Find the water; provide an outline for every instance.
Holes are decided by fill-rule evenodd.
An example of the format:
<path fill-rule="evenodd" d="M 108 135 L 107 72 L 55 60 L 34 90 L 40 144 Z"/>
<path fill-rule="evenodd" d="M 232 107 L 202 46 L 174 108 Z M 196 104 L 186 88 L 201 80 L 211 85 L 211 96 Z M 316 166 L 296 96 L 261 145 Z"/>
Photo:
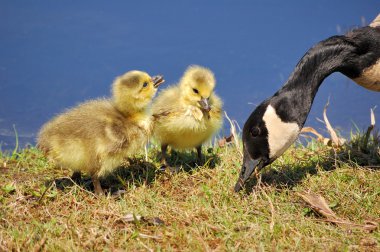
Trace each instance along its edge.
<path fill-rule="evenodd" d="M 378 13 L 379 8 L 370 0 L 335 2 L 327 0 L 313 1 L 198 1 L 111 1 L 69 1 L 59 2 L 47 1 L 0 1 L 0 140 L 3 150 L 12 148 L 15 143 L 13 124 L 18 132 L 21 146 L 35 143 L 36 134 L 43 123 L 56 114 L 83 101 L 97 97 L 108 96 L 111 82 L 116 76 L 133 69 L 140 69 L 152 74 L 164 74 L 168 84 L 176 82 L 189 64 L 199 64 L 211 68 L 215 73 L 217 80 L 217 92 L 223 99 L 227 113 L 242 125 L 255 106 L 279 89 L 286 80 L 300 58 L 313 44 L 332 35 L 344 33 L 354 27 L 370 22 Z M 380 105 L 380 94 L 363 89 L 341 74 L 334 74 L 325 81 L 317 95 L 306 125 L 321 129 L 325 127 L 315 118 L 322 118 L 323 107 L 330 95 L 329 118 L 334 127 L 339 127 L 346 135 L 353 127 L 353 121 L 363 130 L 369 124 L 369 108 Z M 380 121 L 380 107 L 375 114 Z"/>

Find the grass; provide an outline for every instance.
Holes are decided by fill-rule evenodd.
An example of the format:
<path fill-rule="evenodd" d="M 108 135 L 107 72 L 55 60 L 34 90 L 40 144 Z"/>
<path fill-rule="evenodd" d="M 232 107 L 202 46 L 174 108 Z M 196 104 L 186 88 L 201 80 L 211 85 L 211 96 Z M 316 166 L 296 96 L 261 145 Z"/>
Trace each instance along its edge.
<path fill-rule="evenodd" d="M 292 147 L 272 165 L 264 170 L 259 184 L 252 183 L 248 192 L 234 193 L 232 189 L 237 179 L 241 163 L 240 153 L 233 145 L 204 149 L 207 161 L 201 168 L 191 162 L 196 156 L 190 153 L 173 153 L 170 164 L 183 167 L 177 174 L 158 173 L 158 148 L 152 147 L 149 152 L 149 162 L 145 162 L 142 157 L 127 161 L 125 165 L 101 182 L 111 192 L 123 189 L 125 193 L 119 196 L 94 197 L 89 178 L 83 179 L 81 185 L 74 185 L 68 178 L 72 171 L 52 167 L 38 150 L 32 147 L 13 154 L 0 153 L 0 251 L 195 251 L 344 251 L 348 250 L 367 251 L 379 251 L 380 237 L 379 228 L 371 233 L 359 228 L 339 226 L 325 221 L 323 217 L 313 212 L 296 193 L 308 191 L 319 194 L 325 198 L 334 212 L 341 218 L 359 224 L 369 221 L 380 223 L 380 155 L 378 135 L 373 135 L 366 149 L 361 148 L 362 135 L 353 133 L 351 142 L 337 150 L 311 140 L 306 147 L 298 144 Z M 152 218 L 159 218 L 164 223 L 158 224 Z M 139 216 L 144 217 L 138 221 Z"/>

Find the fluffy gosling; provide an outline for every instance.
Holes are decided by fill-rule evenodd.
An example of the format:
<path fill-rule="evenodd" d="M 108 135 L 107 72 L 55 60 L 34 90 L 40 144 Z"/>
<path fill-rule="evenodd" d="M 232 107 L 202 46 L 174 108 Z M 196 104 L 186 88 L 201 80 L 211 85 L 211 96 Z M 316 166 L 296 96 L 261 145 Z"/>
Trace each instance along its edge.
<path fill-rule="evenodd" d="M 134 154 L 143 148 L 146 143 L 151 132 L 151 115 L 148 106 L 156 92 L 158 86 L 164 82 L 162 76 L 150 77 L 147 73 L 139 71 L 130 71 L 116 78 L 112 86 L 113 99 L 103 99 L 91 100 L 69 110 L 55 117 L 44 125 L 38 134 L 37 145 L 47 156 L 59 166 L 70 168 L 74 171 L 74 176 L 80 176 L 81 172 L 90 173 L 96 194 L 103 194 L 99 178 L 112 170 L 122 163 L 124 157 Z"/>
<path fill-rule="evenodd" d="M 169 144 L 172 148 L 181 149 L 197 148 L 198 162 L 202 160 L 201 148 L 203 143 L 207 140 L 221 128 L 223 119 L 222 112 L 222 100 L 214 93 L 215 79 L 213 74 L 209 69 L 199 66 L 190 66 L 185 72 L 178 85 L 170 87 L 160 93 L 153 103 L 154 136 L 161 144 L 161 149 L 162 153 L 161 160 L 162 168 L 168 167 L 166 154 Z"/>

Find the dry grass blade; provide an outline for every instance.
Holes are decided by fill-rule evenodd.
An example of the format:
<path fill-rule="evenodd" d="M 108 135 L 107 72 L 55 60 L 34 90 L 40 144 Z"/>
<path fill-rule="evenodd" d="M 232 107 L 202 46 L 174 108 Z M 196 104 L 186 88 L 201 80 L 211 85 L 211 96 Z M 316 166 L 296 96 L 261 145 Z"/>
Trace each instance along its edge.
<path fill-rule="evenodd" d="M 229 122 L 230 124 L 230 128 L 231 134 L 233 137 L 233 138 L 235 145 L 241 156 L 242 158 L 243 156 L 243 154 L 241 150 L 240 149 L 239 143 L 238 139 L 239 139 L 237 134 L 236 127 L 234 123 L 228 116 L 226 112 L 227 111 L 224 111 L 225 115 L 225 116 Z"/>
<path fill-rule="evenodd" d="M 139 223 L 145 224 L 153 226 L 160 226 L 165 224 L 165 222 L 158 217 L 145 217 L 138 215 L 132 214 L 134 213 L 131 213 L 127 214 L 119 219 L 126 222 Z"/>
<path fill-rule="evenodd" d="M 34 252 L 38 252 L 43 250 L 43 247 L 47 239 L 45 235 L 40 241 L 40 242 L 37 243 L 33 249 Z"/>
<path fill-rule="evenodd" d="M 371 23 L 369 26 L 374 27 L 379 27 L 380 25 L 380 13 Z"/>
<path fill-rule="evenodd" d="M 265 192 L 266 191 L 262 190 L 263 195 L 266 197 L 269 203 L 271 210 L 271 219 L 270 228 L 270 232 L 273 233 L 274 223 L 275 225 L 274 220 L 275 210 L 272 202 L 270 198 Z"/>
<path fill-rule="evenodd" d="M 218 140 L 218 145 L 219 147 L 223 147 L 230 143 L 234 141 L 234 137 L 231 133 L 231 135 L 227 137 L 224 137 Z"/>
<path fill-rule="evenodd" d="M 374 109 L 371 108 L 370 111 L 370 117 L 371 123 L 369 127 L 368 127 L 364 138 L 363 141 L 361 148 L 363 151 L 367 150 L 368 145 L 368 141 L 370 136 L 371 131 L 374 129 L 375 124 L 375 120 Z"/>
<path fill-rule="evenodd" d="M 376 122 L 375 121 L 374 109 L 376 108 L 375 106 L 375 108 L 371 109 L 373 108 L 370 109 L 371 113 L 371 124 L 374 128 Z"/>
<path fill-rule="evenodd" d="M 147 144 L 143 146 L 145 147 L 144 148 L 145 160 L 147 163 L 149 161 L 148 154 L 148 149 Z"/>
<path fill-rule="evenodd" d="M 323 112 L 323 116 L 326 126 L 327 129 L 330 134 L 333 145 L 337 146 L 341 146 L 344 142 L 344 140 L 339 138 L 336 133 L 334 129 L 332 127 L 328 119 L 327 114 L 327 108 L 329 105 L 329 98 L 324 108 Z"/>
<path fill-rule="evenodd" d="M 301 133 L 309 133 L 313 134 L 317 137 L 317 141 L 324 143 L 324 145 L 329 145 L 330 147 L 331 143 L 331 139 L 327 138 L 324 137 L 313 128 L 311 127 L 305 127 L 301 129 Z"/>
<path fill-rule="evenodd" d="M 370 233 L 378 229 L 379 227 L 379 223 L 372 221 L 367 221 L 365 225 L 363 225 L 363 229 L 367 232 Z"/>
<path fill-rule="evenodd" d="M 153 249 L 149 247 L 145 244 L 139 239 L 137 238 L 136 240 L 145 248 L 149 251 L 151 252 L 155 251 Z"/>
<path fill-rule="evenodd" d="M 330 221 L 330 220 L 335 221 L 341 221 L 341 219 L 337 217 L 335 213 L 331 210 L 326 201 L 322 196 L 311 193 L 298 193 L 298 194 L 304 201 L 308 203 L 313 210 L 325 217 Z"/>
<path fill-rule="evenodd" d="M 313 210 L 326 218 L 324 221 L 347 227 L 361 228 L 365 231 L 369 233 L 374 231 L 379 228 L 377 227 L 379 226 L 377 222 L 371 221 L 367 221 L 365 225 L 353 223 L 349 221 L 344 220 L 338 217 L 331 209 L 326 201 L 322 196 L 313 193 L 309 193 L 305 192 L 303 193 L 296 193 L 307 203 L 308 203 Z"/>
<path fill-rule="evenodd" d="M 301 133 L 311 133 L 315 135 L 316 137 L 317 135 L 317 139 L 320 140 L 324 139 L 324 137 L 313 128 L 311 127 L 304 127 L 301 129 Z"/>

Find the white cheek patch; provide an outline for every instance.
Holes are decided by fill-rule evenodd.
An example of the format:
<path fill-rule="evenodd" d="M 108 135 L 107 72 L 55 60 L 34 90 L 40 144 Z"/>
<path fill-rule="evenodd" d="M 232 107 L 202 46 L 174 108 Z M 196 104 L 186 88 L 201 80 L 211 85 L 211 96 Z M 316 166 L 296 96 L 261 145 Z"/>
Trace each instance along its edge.
<path fill-rule="evenodd" d="M 299 134 L 300 129 L 297 123 L 287 123 L 282 121 L 276 113 L 275 109 L 270 105 L 269 105 L 263 117 L 264 122 L 265 122 L 268 133 L 269 156 L 270 158 L 274 157 L 278 157 L 283 154 L 286 150 L 297 138 Z"/>
<path fill-rule="evenodd" d="M 380 92 L 380 60 L 378 60 L 375 64 L 365 69 L 361 75 L 357 78 L 353 79 L 356 83 L 370 90 Z"/>

